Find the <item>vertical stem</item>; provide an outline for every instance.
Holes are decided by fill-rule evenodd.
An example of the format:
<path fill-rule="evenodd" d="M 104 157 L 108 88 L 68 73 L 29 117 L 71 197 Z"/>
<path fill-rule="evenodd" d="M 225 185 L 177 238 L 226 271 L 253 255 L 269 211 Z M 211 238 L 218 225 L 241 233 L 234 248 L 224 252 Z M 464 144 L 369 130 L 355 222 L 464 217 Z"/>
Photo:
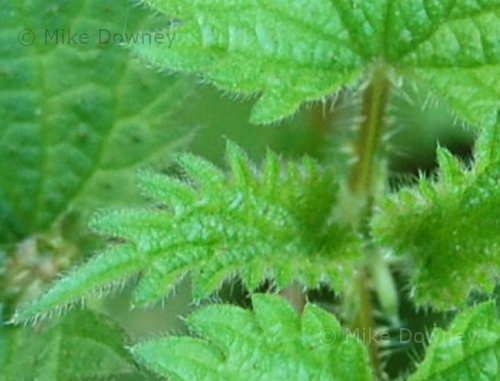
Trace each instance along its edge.
<path fill-rule="evenodd" d="M 383 68 L 377 67 L 373 74 L 372 81 L 367 88 L 363 96 L 363 101 L 362 112 L 364 117 L 361 126 L 359 139 L 356 145 L 355 150 L 357 161 L 350 176 L 349 185 L 353 194 L 366 197 L 368 199 L 373 197 L 373 185 L 374 169 L 377 150 L 381 139 L 390 89 L 390 83 Z"/>
<path fill-rule="evenodd" d="M 354 214 L 355 218 L 354 223 L 365 237 L 367 242 L 367 253 L 374 252 L 370 244 L 369 221 L 371 215 L 375 190 L 375 178 L 377 171 L 377 154 L 383 130 L 391 85 L 383 68 L 379 65 L 373 72 L 371 81 L 363 94 L 362 107 L 363 120 L 360 127 L 359 138 L 355 145 L 356 162 L 349 178 L 349 189 L 355 201 L 353 207 L 357 209 Z M 362 340 L 364 340 L 368 347 L 373 368 L 377 377 L 381 379 L 382 373 L 375 334 L 375 326 L 373 314 L 373 302 L 370 290 L 370 268 L 364 263 L 353 285 L 352 295 L 349 296 L 355 299 L 348 302 L 353 306 L 351 321 L 351 329 L 359 334 Z"/>
<path fill-rule="evenodd" d="M 353 297 L 356 298 L 355 305 L 356 308 L 350 328 L 362 339 L 367 346 L 369 352 L 372 368 L 376 376 L 380 379 L 382 371 L 380 361 L 378 354 L 378 345 L 375 333 L 375 326 L 373 312 L 373 305 L 372 296 L 368 285 L 370 281 L 369 271 L 367 266 L 363 266 L 355 280 Z"/>
<path fill-rule="evenodd" d="M 368 266 L 363 265 L 354 281 L 351 297 L 356 300 L 350 301 L 354 307 L 354 312 L 350 322 L 350 328 L 367 346 L 373 371 L 377 379 L 382 379 L 383 372 L 379 354 L 378 342 L 375 333 L 375 323 L 373 313 L 373 301 L 369 286 L 370 280 L 369 270 Z"/>

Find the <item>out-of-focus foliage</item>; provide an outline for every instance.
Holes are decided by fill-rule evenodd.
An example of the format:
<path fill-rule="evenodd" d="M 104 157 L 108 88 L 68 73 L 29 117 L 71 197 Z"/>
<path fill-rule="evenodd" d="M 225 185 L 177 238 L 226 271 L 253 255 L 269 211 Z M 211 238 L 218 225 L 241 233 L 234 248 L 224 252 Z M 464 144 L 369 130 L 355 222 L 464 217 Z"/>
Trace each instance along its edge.
<path fill-rule="evenodd" d="M 179 126 L 173 128 L 175 113 L 192 88 L 185 81 L 146 69 L 123 47 L 116 43 L 106 43 L 108 33 L 131 34 L 156 26 L 160 20 L 144 9 L 133 7 L 129 1 L 72 1 L 16 0 L 7 2 L 0 8 L 0 137 L 0 243 L 12 238 L 17 239 L 49 228 L 53 221 L 80 200 L 92 205 L 118 200 L 127 188 L 128 177 L 123 175 L 124 171 L 162 156 L 180 143 L 187 132 Z M 88 34 L 88 43 L 76 44 L 69 42 L 69 35 L 79 35 Z"/>
<path fill-rule="evenodd" d="M 4 326 L 4 321 L 0 319 L 0 381 L 61 381 L 113 379 L 116 376 L 137 373 L 137 369 L 129 353 L 125 347 L 128 343 L 125 333 L 113 322 L 108 318 L 89 311 L 77 311 L 71 313 L 61 320 L 56 320 L 43 330 L 30 328 Z"/>

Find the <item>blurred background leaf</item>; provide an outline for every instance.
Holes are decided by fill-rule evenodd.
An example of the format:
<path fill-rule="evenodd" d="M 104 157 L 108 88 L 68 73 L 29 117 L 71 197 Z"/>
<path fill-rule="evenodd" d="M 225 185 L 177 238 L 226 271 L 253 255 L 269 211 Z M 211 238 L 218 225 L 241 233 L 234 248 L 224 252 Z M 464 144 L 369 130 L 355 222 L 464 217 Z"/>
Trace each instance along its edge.
<path fill-rule="evenodd" d="M 1 20 L 0 63 L 0 133 L 2 137 L 0 144 L 0 242 L 23 238 L 32 233 L 47 231 L 58 217 L 78 203 L 82 197 L 98 204 L 103 194 L 113 194 L 113 201 L 120 200 L 128 188 L 116 172 L 130 169 L 164 155 L 186 138 L 187 130 L 180 127 L 176 117 L 180 106 L 192 90 L 190 84 L 179 78 L 144 69 L 123 46 L 116 43 L 104 44 L 99 35 L 100 29 L 115 33 L 133 33 L 162 21 L 143 9 L 135 8 L 127 1 L 41 1 L 16 0 L 5 4 L 0 11 Z M 75 43 L 69 40 L 69 34 L 84 35 L 88 36 L 87 43 Z"/>

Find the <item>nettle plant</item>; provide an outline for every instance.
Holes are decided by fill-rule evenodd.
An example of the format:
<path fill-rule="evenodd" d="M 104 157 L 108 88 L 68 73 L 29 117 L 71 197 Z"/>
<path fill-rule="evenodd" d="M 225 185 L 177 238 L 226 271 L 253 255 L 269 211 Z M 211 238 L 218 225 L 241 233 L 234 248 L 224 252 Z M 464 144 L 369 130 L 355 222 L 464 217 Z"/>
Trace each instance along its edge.
<path fill-rule="evenodd" d="M 433 328 L 423 355 L 400 377 L 411 380 L 500 380 L 500 323 L 493 293 L 500 270 L 500 0 L 148 0 L 143 7 L 129 8 L 127 2 L 12 0 L 0 8 L 0 118 L 0 181 L 1 275 L 0 380 L 57 380 L 124 379 L 304 381 L 373 380 L 387 378 L 383 350 L 377 338 L 376 314 L 381 314 L 392 328 L 400 328 L 398 291 L 391 265 L 403 266 L 409 298 L 420 309 L 451 312 L 453 319 L 446 328 Z M 274 123 L 295 113 L 303 103 L 328 99 L 337 93 L 359 99 L 353 132 L 341 138 L 346 157 L 327 164 L 310 158 L 287 160 L 270 150 L 259 165 L 237 143 L 227 142 L 225 169 L 191 153 L 174 154 L 175 171 L 156 170 L 151 160 L 164 157 L 187 139 L 185 130 L 167 126 L 193 88 L 181 75 L 166 76 L 150 68 L 194 74 L 234 96 L 259 96 L 250 116 L 255 124 Z M 437 148 L 438 172 L 394 189 L 388 183 L 387 135 L 393 127 L 390 115 L 393 99 L 406 86 L 414 86 L 444 105 L 477 136 L 473 160 L 465 163 L 444 148 Z M 191 333 L 159 335 L 131 342 L 117 323 L 97 308 L 99 297 L 128 283 L 131 307 L 144 308 L 165 301 L 184 277 L 191 282 L 193 299 L 199 307 L 184 319 Z M 85 31 L 103 28 L 174 33 L 176 38 L 107 49 L 94 45 L 76 47 L 40 40 L 45 28 Z M 251 307 L 216 302 L 214 296 L 227 284 L 237 280 L 250 295 Z M 334 311 L 309 301 L 307 292 L 321 288 L 335 292 L 340 301 Z M 136 176 L 142 198 L 118 192 L 130 182 L 129 170 L 146 165 Z M 15 37 L 25 29 L 40 37 L 29 44 Z M 83 260 L 82 252 L 91 248 L 99 253 Z M 104 248 L 93 233 L 109 238 Z M 38 292 L 49 281 L 48 291 Z M 89 220 L 92 233 L 84 228 Z"/>

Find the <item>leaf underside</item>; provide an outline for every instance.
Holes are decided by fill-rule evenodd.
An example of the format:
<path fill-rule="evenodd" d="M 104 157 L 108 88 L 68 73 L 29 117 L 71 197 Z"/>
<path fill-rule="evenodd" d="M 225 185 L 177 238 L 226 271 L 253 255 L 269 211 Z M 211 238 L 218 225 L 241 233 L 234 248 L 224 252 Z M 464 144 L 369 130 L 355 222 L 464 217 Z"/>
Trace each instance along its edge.
<path fill-rule="evenodd" d="M 254 312 L 233 306 L 215 305 L 200 309 L 187 318 L 187 322 L 192 331 L 202 338 L 182 337 L 168 337 L 139 344 L 131 348 L 134 356 L 152 370 L 159 374 L 177 381 L 214 381 L 225 380 L 232 381 L 255 380 L 264 381 L 287 380 L 291 381 L 318 380 L 324 381 L 345 380 L 367 381 L 372 379 L 367 352 L 363 344 L 355 337 L 344 332 L 333 315 L 311 304 L 306 305 L 303 315 L 299 318 L 293 308 L 283 299 L 276 296 L 255 294 L 253 298 Z"/>

